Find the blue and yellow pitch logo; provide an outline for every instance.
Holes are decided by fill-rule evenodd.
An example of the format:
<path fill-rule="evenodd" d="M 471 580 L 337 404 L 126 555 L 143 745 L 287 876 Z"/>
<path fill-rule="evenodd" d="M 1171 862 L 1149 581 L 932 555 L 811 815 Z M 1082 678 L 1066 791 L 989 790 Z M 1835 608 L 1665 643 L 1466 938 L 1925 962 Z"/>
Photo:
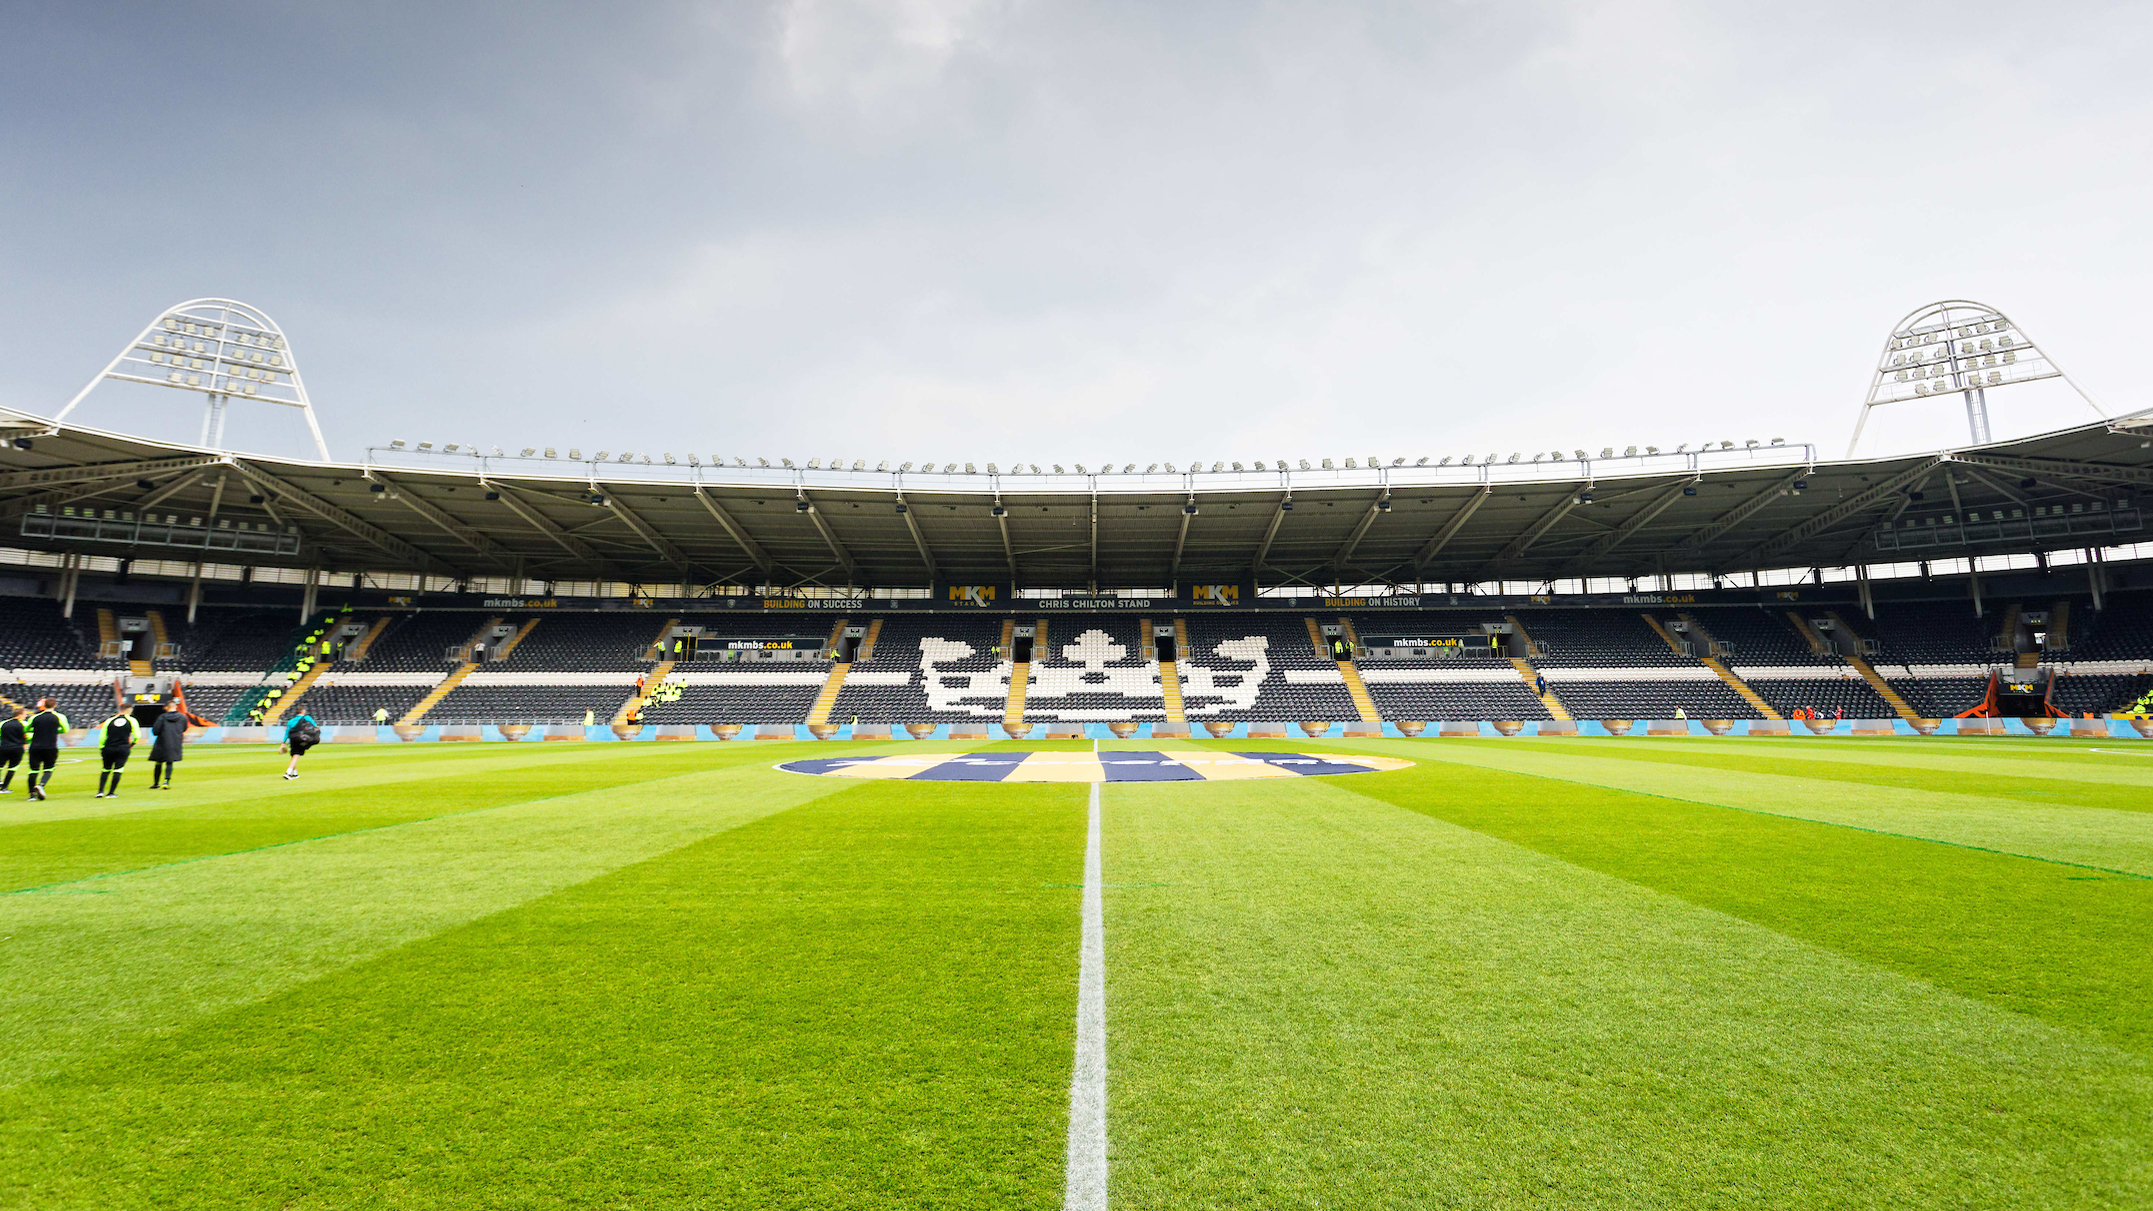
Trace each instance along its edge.
<path fill-rule="evenodd" d="M 993 782 L 1115 782 L 1216 781 L 1354 774 L 1405 769 L 1416 763 L 1407 760 L 1344 754 L 1252 753 L 1165 750 L 1150 751 L 926 754 L 798 760 L 779 764 L 778 769 L 796 773 L 870 779 Z"/>

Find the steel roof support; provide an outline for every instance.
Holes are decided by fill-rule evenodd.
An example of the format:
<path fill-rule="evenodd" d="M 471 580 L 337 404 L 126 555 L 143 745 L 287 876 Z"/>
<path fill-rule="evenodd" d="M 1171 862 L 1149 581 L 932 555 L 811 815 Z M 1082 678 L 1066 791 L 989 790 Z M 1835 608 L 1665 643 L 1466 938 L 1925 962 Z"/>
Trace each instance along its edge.
<path fill-rule="evenodd" d="M 679 548 L 666 539 L 637 514 L 619 501 L 617 494 L 611 487 L 594 482 L 594 490 L 602 491 L 607 507 L 659 555 L 675 565 L 684 572 L 691 566 L 691 562 Z"/>
<path fill-rule="evenodd" d="M 1348 560 L 1372 525 L 1381 510 L 1381 501 L 1388 499 L 1388 488 L 1381 490 L 1377 499 L 1371 501 L 1349 536 L 1329 561 L 1330 565 L 1338 575 L 1342 576 Z"/>
<path fill-rule="evenodd" d="M 363 520 L 355 515 L 254 467 L 240 459 L 233 459 L 230 464 L 244 478 L 267 493 L 273 492 L 319 518 L 402 560 L 445 574 L 461 574 L 458 570 L 425 551 Z"/>
<path fill-rule="evenodd" d="M 1791 491 L 1793 483 L 1806 477 L 1810 472 L 1807 468 L 1795 472 L 1770 485 L 1742 504 L 1717 518 L 1713 522 L 1684 538 L 1677 544 L 1677 548 L 1695 553 L 1749 518 L 1776 499 L 1784 492 Z M 1920 469 L 1924 472 L 1930 469 L 1930 464 L 1922 464 Z"/>
<path fill-rule="evenodd" d="M 502 563 L 512 565 L 515 559 L 515 555 L 476 529 L 456 519 L 430 503 L 418 498 L 407 486 L 377 472 L 371 477 L 384 485 L 393 496 L 422 517 L 477 551 Z"/>
<path fill-rule="evenodd" d="M 798 489 L 798 499 L 807 502 L 810 506 L 808 516 L 849 578 L 857 580 L 857 564 L 845 546 L 838 538 L 804 489 Z"/>
<path fill-rule="evenodd" d="M 1581 572 L 1595 560 L 1607 554 L 1634 536 L 1661 513 L 1683 498 L 1684 491 L 1694 480 L 1686 479 L 1670 488 L 1612 531 L 1594 540 L 1573 562 L 1573 569 Z"/>
<path fill-rule="evenodd" d="M 0 491 L 21 487 L 49 487 L 82 482 L 116 479 L 135 479 L 166 472 L 211 465 L 219 461 L 216 456 L 204 456 L 82 465 L 0 473 Z"/>
<path fill-rule="evenodd" d="M 731 514 L 707 495 L 702 485 L 698 483 L 694 490 L 695 497 L 726 532 L 743 550 L 766 579 L 772 575 L 774 565 L 770 556 L 745 530 Z"/>
<path fill-rule="evenodd" d="M 1194 513 L 1191 507 L 1196 503 L 1193 491 L 1189 496 L 1184 510 L 1172 553 L 1169 581 L 1178 588 L 1178 576 L 1187 538 Z"/>
<path fill-rule="evenodd" d="M 1274 511 L 1251 564 L 1252 575 L 1260 573 L 1277 534 L 1282 526 L 1283 518 L 1289 510 L 1286 506 L 1291 500 L 1290 488 L 1282 497 Z"/>
<path fill-rule="evenodd" d="M 1572 487 L 1560 502 L 1545 513 L 1477 572 L 1472 579 L 1477 582 L 1487 579 L 1505 565 L 1527 553 L 1535 543 L 1575 508 L 1579 502 L 1578 492 L 1582 491 L 1585 485 L 1581 483 Z"/>
<path fill-rule="evenodd" d="M 897 494 L 897 504 L 904 509 L 903 516 L 912 539 L 920 555 L 931 580 L 938 574 L 937 563 L 933 552 L 927 541 L 911 507 L 905 503 L 901 490 Z"/>
<path fill-rule="evenodd" d="M 573 556 L 591 561 L 598 566 L 612 579 L 624 579 L 624 574 L 610 559 L 536 510 L 506 484 L 488 481 L 485 485 L 500 495 L 502 503 L 518 516 Z"/>
<path fill-rule="evenodd" d="M 2075 478 L 2121 484 L 2153 484 L 2153 470 L 2108 464 L 2066 460 L 2025 458 L 1990 454 L 1961 452 L 1950 455 L 1949 460 L 2038 476 L 2043 475 Z"/>
<path fill-rule="evenodd" d="M 1876 484 L 1775 537 L 1723 562 L 1722 567 L 1745 569 L 1764 566 L 1760 561 L 1820 534 L 1842 521 L 1867 509 L 1883 498 L 1899 491 L 1914 481 L 1931 473 L 1937 463 L 1922 463 Z"/>
<path fill-rule="evenodd" d="M 1464 503 L 1458 510 L 1413 558 L 1417 576 L 1428 562 L 1446 546 L 1490 497 L 1492 493 L 1492 483 L 1483 482 L 1479 491 Z"/>

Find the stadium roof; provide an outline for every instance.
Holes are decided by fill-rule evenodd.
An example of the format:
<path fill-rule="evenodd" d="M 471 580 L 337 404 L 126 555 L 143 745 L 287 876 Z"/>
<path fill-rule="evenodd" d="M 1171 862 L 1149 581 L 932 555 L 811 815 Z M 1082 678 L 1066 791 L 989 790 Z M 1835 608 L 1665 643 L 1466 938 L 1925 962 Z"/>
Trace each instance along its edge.
<path fill-rule="evenodd" d="M 1471 583 L 1819 566 L 2116 545 L 2139 527 L 2133 496 L 2153 483 L 2153 412 L 2012 441 L 1901 457 L 1809 462 L 1805 446 L 1555 463 L 1276 473 L 1062 477 L 845 473 L 462 457 L 431 466 L 291 461 L 154 441 L 0 413 L 0 506 L 14 546 L 132 558 L 571 581 L 904 587 L 944 582 L 1010 582 L 1030 588 L 1131 588 L 1202 582 L 1337 585 Z"/>

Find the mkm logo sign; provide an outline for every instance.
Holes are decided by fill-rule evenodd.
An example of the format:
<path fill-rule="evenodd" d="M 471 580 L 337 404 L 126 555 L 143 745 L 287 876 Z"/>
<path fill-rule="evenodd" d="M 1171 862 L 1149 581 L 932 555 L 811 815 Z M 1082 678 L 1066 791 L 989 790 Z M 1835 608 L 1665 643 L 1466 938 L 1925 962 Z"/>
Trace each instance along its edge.
<path fill-rule="evenodd" d="M 990 606 L 995 602 L 997 594 L 995 585 L 949 585 L 948 590 L 949 600 L 976 606 Z"/>
<path fill-rule="evenodd" d="M 1196 584 L 1191 587 L 1191 597 L 1193 601 L 1225 605 L 1238 604 L 1240 597 L 1240 586 L 1236 584 Z"/>

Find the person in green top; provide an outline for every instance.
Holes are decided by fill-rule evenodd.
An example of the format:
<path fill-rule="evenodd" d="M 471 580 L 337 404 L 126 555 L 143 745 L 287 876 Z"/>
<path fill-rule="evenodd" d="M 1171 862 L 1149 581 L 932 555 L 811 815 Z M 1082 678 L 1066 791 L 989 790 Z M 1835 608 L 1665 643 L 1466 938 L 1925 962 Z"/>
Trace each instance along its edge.
<path fill-rule="evenodd" d="M 122 773 L 134 745 L 139 743 L 139 726 L 131 712 L 122 709 L 101 725 L 102 741 L 101 749 L 102 769 L 97 798 L 110 798 L 116 796 Z"/>

